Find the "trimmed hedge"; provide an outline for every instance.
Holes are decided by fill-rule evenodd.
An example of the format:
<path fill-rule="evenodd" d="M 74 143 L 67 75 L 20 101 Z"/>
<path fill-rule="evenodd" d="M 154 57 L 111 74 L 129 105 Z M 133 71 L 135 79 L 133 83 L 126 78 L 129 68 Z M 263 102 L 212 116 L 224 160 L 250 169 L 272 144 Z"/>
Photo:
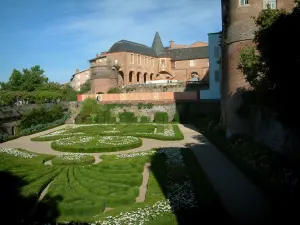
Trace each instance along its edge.
<path fill-rule="evenodd" d="M 89 156 L 89 155 L 79 161 L 73 160 L 64 160 L 61 158 L 55 157 L 50 161 L 52 161 L 52 165 L 89 165 L 94 163 L 95 162 L 95 158 L 93 156 Z"/>
<path fill-rule="evenodd" d="M 125 145 L 117 146 L 101 147 L 95 147 L 96 145 L 97 144 L 89 143 L 89 147 L 83 147 L 82 145 L 78 144 L 74 144 L 73 146 L 59 145 L 54 141 L 51 144 L 51 148 L 58 151 L 67 152 L 87 153 L 104 152 L 112 152 L 126 150 L 137 148 L 141 146 L 142 146 L 142 141 L 139 137 L 138 139 L 139 140 L 134 143 Z M 93 140 L 96 142 L 98 142 L 98 140 Z"/>
<path fill-rule="evenodd" d="M 43 131 L 55 128 L 56 127 L 63 125 L 68 118 L 69 118 L 69 114 L 66 114 L 63 118 L 55 121 L 51 123 L 44 124 L 40 124 L 32 127 L 21 130 L 19 134 L 18 135 L 14 135 L 0 134 L 0 143 L 1 143 L 16 139 L 20 137 L 29 135 L 37 133 Z"/>
<path fill-rule="evenodd" d="M 164 112 L 156 112 L 154 116 L 154 122 L 159 123 L 167 123 L 169 122 L 169 118 L 168 113 Z"/>
<path fill-rule="evenodd" d="M 123 123 L 133 123 L 137 122 L 137 117 L 134 116 L 136 115 L 132 112 L 123 112 L 119 114 L 120 122 Z"/>

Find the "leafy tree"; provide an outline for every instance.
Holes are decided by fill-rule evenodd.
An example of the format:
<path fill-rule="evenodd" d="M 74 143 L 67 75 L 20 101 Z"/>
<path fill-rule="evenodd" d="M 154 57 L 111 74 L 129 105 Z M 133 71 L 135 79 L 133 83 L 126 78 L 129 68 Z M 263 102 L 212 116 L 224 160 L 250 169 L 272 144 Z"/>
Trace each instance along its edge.
<path fill-rule="evenodd" d="M 35 65 L 37 66 L 34 66 L 29 69 L 23 69 L 23 79 L 22 90 L 27 91 L 33 91 L 38 87 L 47 83 L 48 82 L 48 78 L 44 75 L 44 70 L 41 69 L 39 65 Z"/>
<path fill-rule="evenodd" d="M 255 20 L 258 30 L 256 31 L 254 41 L 257 47 L 244 49 L 240 53 L 240 61 L 239 68 L 244 74 L 246 79 L 252 87 L 258 101 L 263 106 L 267 106 L 278 114 L 281 121 L 290 127 L 297 127 L 300 125 L 299 116 L 300 112 L 295 103 L 298 102 L 298 83 L 294 80 L 300 73 L 300 47 L 299 43 L 300 37 L 300 9 L 298 4 L 291 13 L 283 10 L 273 10 L 269 8 L 267 10 L 263 10 Z"/>
<path fill-rule="evenodd" d="M 80 89 L 79 94 L 82 94 L 90 91 L 91 89 L 91 82 L 89 78 L 85 83 L 80 86 Z"/>
<path fill-rule="evenodd" d="M 6 85 L 6 88 L 8 88 L 14 91 L 19 90 L 20 90 L 24 80 L 23 78 L 23 74 L 18 70 L 14 69 L 9 79 L 9 80 Z"/>

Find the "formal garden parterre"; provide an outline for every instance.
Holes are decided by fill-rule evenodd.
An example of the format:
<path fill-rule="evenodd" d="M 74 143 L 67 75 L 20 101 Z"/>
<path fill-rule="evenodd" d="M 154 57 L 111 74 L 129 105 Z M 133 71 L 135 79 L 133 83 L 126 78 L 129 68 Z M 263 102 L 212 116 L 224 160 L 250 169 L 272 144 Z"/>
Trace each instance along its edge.
<path fill-rule="evenodd" d="M 153 149 L 147 152 L 110 155 L 112 156 L 103 156 L 103 161 L 98 164 L 92 164 L 91 157 L 85 154 L 69 153 L 58 157 L 38 154 L 33 154 L 21 149 L 0 149 L 0 171 L 8 171 L 25 182 L 16 183 L 15 188 L 20 190 L 21 196 L 35 196 L 30 203 L 20 203 L 23 210 L 22 219 L 31 214 L 31 219 L 47 220 L 55 208 L 59 212 L 56 216 L 52 214 L 52 219 L 61 223 L 74 222 L 84 222 L 94 224 L 175 224 L 182 220 L 188 220 L 200 215 L 207 217 L 207 212 L 213 208 L 213 212 L 228 220 L 227 215 L 217 196 L 190 149 L 172 148 Z M 139 194 L 139 187 L 142 182 L 142 171 L 146 163 L 151 163 L 150 173 L 146 196 L 146 200 L 142 202 L 136 202 L 136 198 Z M 48 185 L 47 193 L 36 206 L 36 201 Z M 54 166 L 44 166 L 43 162 L 51 158 Z"/>
<path fill-rule="evenodd" d="M 31 139 L 33 141 L 52 141 L 51 147 L 56 150 L 66 152 L 79 152 L 83 153 L 102 152 L 109 152 L 125 150 L 136 148 L 142 145 L 142 138 L 147 138 L 170 141 L 175 140 L 182 140 L 184 137 L 178 126 L 174 124 L 152 124 L 92 124 L 70 125 L 69 128 L 63 129 L 39 136 Z"/>

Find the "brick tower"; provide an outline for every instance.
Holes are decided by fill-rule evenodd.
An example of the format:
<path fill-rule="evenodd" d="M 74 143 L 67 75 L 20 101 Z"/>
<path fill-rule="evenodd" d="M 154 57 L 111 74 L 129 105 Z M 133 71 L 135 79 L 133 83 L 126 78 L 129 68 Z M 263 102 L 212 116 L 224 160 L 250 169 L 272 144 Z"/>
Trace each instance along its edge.
<path fill-rule="evenodd" d="M 252 41 L 254 37 L 253 31 L 257 30 L 252 17 L 257 17 L 260 11 L 267 8 L 268 3 L 272 9 L 278 8 L 290 10 L 295 6 L 294 0 L 221 0 L 222 8 L 222 75 L 222 83 L 221 88 L 222 96 L 221 100 L 222 110 L 222 116 L 225 121 L 227 127 L 227 131 L 231 134 L 238 133 L 251 133 L 251 123 L 248 121 L 241 118 L 237 115 L 236 110 L 240 105 L 242 101 L 239 92 L 237 92 L 238 88 L 248 86 L 240 70 L 237 69 L 239 61 L 239 54 L 240 50 L 246 47 L 255 45 Z"/>

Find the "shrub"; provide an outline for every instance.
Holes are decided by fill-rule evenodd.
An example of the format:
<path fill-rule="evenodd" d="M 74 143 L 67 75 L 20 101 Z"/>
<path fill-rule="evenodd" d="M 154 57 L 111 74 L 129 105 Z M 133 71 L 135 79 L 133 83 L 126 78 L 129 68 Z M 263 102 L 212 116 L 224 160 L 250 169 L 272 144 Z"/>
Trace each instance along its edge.
<path fill-rule="evenodd" d="M 173 117 L 173 120 L 171 121 L 175 122 L 179 122 L 180 120 L 178 111 L 177 113 L 176 111 Z"/>
<path fill-rule="evenodd" d="M 93 123 L 97 123 L 98 121 L 98 115 L 99 114 L 95 113 L 91 115 L 91 118 Z"/>
<path fill-rule="evenodd" d="M 47 111 L 46 107 L 41 107 L 37 109 L 33 109 L 33 110 L 28 112 L 23 115 L 18 125 L 18 129 L 21 130 L 35 126 L 41 124 L 51 123 L 52 122 L 60 119 L 64 117 L 64 114 L 63 109 L 61 105 L 54 105 Z"/>
<path fill-rule="evenodd" d="M 110 111 L 108 110 L 103 110 L 99 112 L 98 115 L 98 123 L 109 123 L 111 116 L 112 116 Z"/>
<path fill-rule="evenodd" d="M 137 122 L 137 118 L 135 116 L 133 112 L 123 112 L 119 114 L 120 122 L 123 123 L 132 123 Z"/>
<path fill-rule="evenodd" d="M 82 104 L 82 107 L 80 112 L 81 116 L 85 117 L 89 116 L 94 113 L 98 113 L 100 110 L 100 105 L 98 104 L 96 99 L 88 98 L 84 100 Z"/>
<path fill-rule="evenodd" d="M 168 114 L 165 112 L 156 112 L 154 116 L 154 122 L 159 123 L 168 123 L 169 117 L 168 119 Z"/>
<path fill-rule="evenodd" d="M 112 93 L 110 94 L 117 93 L 121 93 L 121 90 L 118 88 L 113 88 L 109 89 L 107 93 L 109 94 Z"/>
<path fill-rule="evenodd" d="M 150 122 L 150 118 L 146 116 L 141 116 L 141 118 L 140 122 L 142 123 L 146 123 Z"/>

